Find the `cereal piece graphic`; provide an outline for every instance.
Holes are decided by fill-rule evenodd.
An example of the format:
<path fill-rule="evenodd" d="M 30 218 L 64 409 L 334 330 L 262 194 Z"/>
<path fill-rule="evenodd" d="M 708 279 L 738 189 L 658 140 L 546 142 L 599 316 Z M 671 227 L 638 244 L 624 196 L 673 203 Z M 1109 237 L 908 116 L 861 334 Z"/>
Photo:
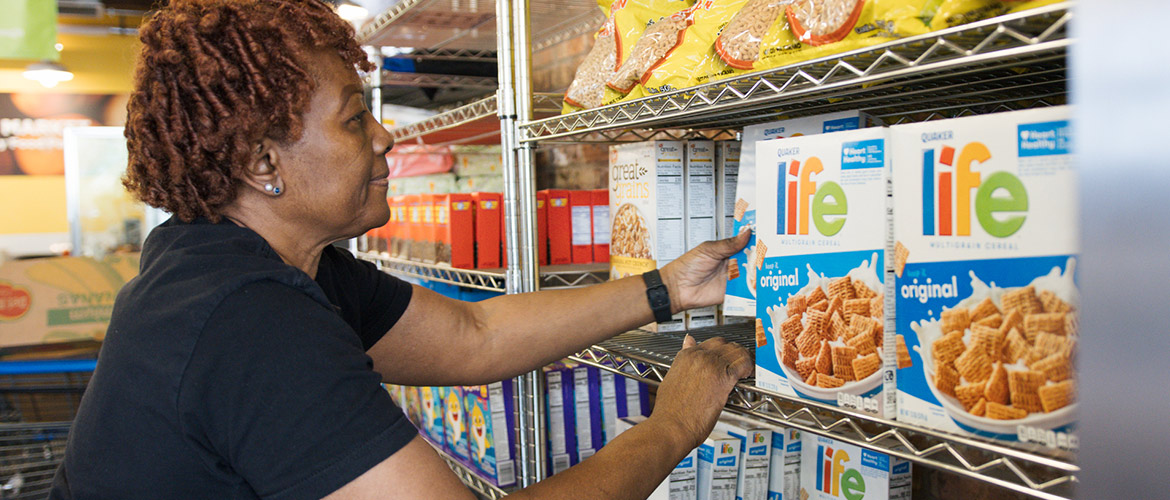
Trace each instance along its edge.
<path fill-rule="evenodd" d="M 1067 313 L 1039 313 L 1025 315 L 1024 320 L 1024 333 L 1029 338 L 1035 338 L 1040 332 L 1046 332 L 1064 336 L 1065 334 L 1065 317 Z"/>
<path fill-rule="evenodd" d="M 977 348 L 969 348 L 961 355 L 955 359 L 955 366 L 964 379 L 974 382 L 984 381 L 988 379 L 992 370 L 992 365 L 991 358 L 985 354 L 984 350 Z"/>
<path fill-rule="evenodd" d="M 798 316 L 804 313 L 807 307 L 806 296 L 797 294 L 799 295 L 794 295 L 789 298 L 787 306 L 787 316 Z"/>
<path fill-rule="evenodd" d="M 786 341 L 795 341 L 798 335 L 802 332 L 803 328 L 800 315 L 794 315 L 796 316 L 791 316 L 781 323 L 781 332 L 782 338 Z"/>
<path fill-rule="evenodd" d="M 870 309 L 872 316 L 877 317 L 884 317 L 884 298 L 879 295 L 871 299 Z"/>
<path fill-rule="evenodd" d="M 832 354 L 832 350 L 827 342 L 822 341 L 819 352 L 816 358 L 816 372 L 824 374 L 831 375 L 833 367 Z"/>
<path fill-rule="evenodd" d="M 852 361 L 853 373 L 858 380 L 863 380 L 877 371 L 881 366 L 880 356 L 876 352 L 871 354 L 860 357 Z"/>
<path fill-rule="evenodd" d="M 728 264 L 728 279 L 729 281 L 737 279 L 740 275 L 738 261 L 736 258 L 730 258 Z"/>
<path fill-rule="evenodd" d="M 855 297 L 859 299 L 871 299 L 877 296 L 877 293 L 873 290 L 865 283 L 861 281 L 852 281 Z"/>
<path fill-rule="evenodd" d="M 846 300 L 854 299 L 854 292 L 851 279 L 848 275 L 831 281 L 829 286 L 828 293 L 830 297 Z"/>
<path fill-rule="evenodd" d="M 844 346 L 833 346 L 831 349 L 832 365 L 833 375 L 846 381 L 852 381 L 856 380 L 853 369 L 852 361 L 857 358 L 858 350 L 852 347 Z"/>
<path fill-rule="evenodd" d="M 1046 381 L 1045 374 L 1035 371 L 1009 371 L 1009 385 L 1011 404 L 1016 408 L 1021 409 L 1029 413 L 1042 411 L 1038 390 Z"/>
<path fill-rule="evenodd" d="M 849 332 L 849 328 L 846 323 L 842 318 L 840 314 L 834 314 L 829 324 L 829 334 L 830 340 L 836 340 L 844 337 L 848 337 Z"/>
<path fill-rule="evenodd" d="M 811 386 L 816 386 L 820 375 L 820 373 L 814 370 L 805 381 L 805 383 Z"/>
<path fill-rule="evenodd" d="M 876 321 L 867 317 L 856 315 L 851 316 L 850 338 L 858 336 L 874 337 L 874 333 L 879 324 Z"/>
<path fill-rule="evenodd" d="M 1062 382 L 1041 387 L 1038 391 L 1039 396 L 1041 400 L 1041 405 L 1044 412 L 1051 412 L 1065 407 L 1074 402 L 1076 397 L 1075 386 L 1071 380 L 1067 380 Z"/>
<path fill-rule="evenodd" d="M 796 369 L 801 378 L 807 380 L 811 376 L 816 374 L 815 366 L 816 362 L 815 358 L 809 357 L 807 358 L 801 359 L 796 362 Z M 815 385 L 815 378 L 810 382 L 806 382 L 810 385 Z"/>
<path fill-rule="evenodd" d="M 1002 358 L 1005 363 L 1014 363 L 1022 358 L 1026 357 L 1031 348 L 1023 336 L 1020 334 L 1018 329 L 1013 328 L 1008 334 L 1003 345 Z"/>
<path fill-rule="evenodd" d="M 853 299 L 844 302 L 844 312 L 846 315 L 853 314 L 857 314 L 863 316 L 877 316 L 871 314 L 870 307 L 870 299 L 860 298 L 862 299 Z"/>
<path fill-rule="evenodd" d="M 985 391 L 983 395 L 987 401 L 1002 404 L 1010 404 L 1010 394 L 1007 371 L 1002 363 L 996 363 L 991 375 L 988 380 L 986 386 Z"/>
<path fill-rule="evenodd" d="M 988 401 L 985 399 L 981 398 L 969 411 L 972 415 L 977 416 L 984 416 L 986 412 L 986 405 Z"/>
<path fill-rule="evenodd" d="M 845 380 L 829 375 L 823 373 L 819 373 L 816 382 L 816 387 L 827 388 L 837 388 L 843 386 L 845 382 Z"/>
<path fill-rule="evenodd" d="M 754 263 L 754 268 L 758 270 L 762 268 L 767 252 L 767 246 L 761 241 L 757 240 L 756 251 Z"/>
<path fill-rule="evenodd" d="M 767 346 L 767 336 L 761 319 L 757 318 L 755 321 L 755 335 L 756 343 L 757 347 Z"/>
<path fill-rule="evenodd" d="M 796 370 L 799 358 L 799 351 L 795 343 L 796 342 L 785 341 L 783 349 L 783 357 L 782 362 L 792 368 Z"/>
<path fill-rule="evenodd" d="M 1039 295 L 1039 299 L 1043 307 L 1044 312 L 1051 313 L 1067 313 L 1072 311 L 1072 307 L 1066 302 L 1059 298 L 1054 292 L 1047 290 L 1042 290 Z"/>
<path fill-rule="evenodd" d="M 814 309 L 811 309 L 806 312 L 804 316 L 806 328 L 810 329 L 817 334 L 827 338 L 826 329 L 827 331 L 827 320 L 828 316 L 822 311 Z"/>
<path fill-rule="evenodd" d="M 911 357 L 903 336 L 899 334 L 895 336 L 896 342 L 896 351 L 897 369 L 903 369 L 912 366 L 912 359 Z"/>
<path fill-rule="evenodd" d="M 831 300 L 827 309 L 826 310 L 826 318 L 830 318 L 835 314 L 841 314 L 843 311 L 843 305 L 844 301 L 838 297 L 836 297 Z"/>
<path fill-rule="evenodd" d="M 611 254 L 614 255 L 645 259 L 652 259 L 650 239 L 650 235 L 645 219 L 634 205 L 627 203 L 621 205 L 613 216 L 612 229 Z"/>
<path fill-rule="evenodd" d="M 825 294 L 821 286 L 816 286 L 813 291 L 809 293 L 808 299 L 808 303 L 813 304 L 817 303 L 828 298 Z"/>
<path fill-rule="evenodd" d="M 974 323 L 976 325 L 999 329 L 1003 322 L 1003 316 L 998 313 L 992 315 L 982 319 Z"/>
<path fill-rule="evenodd" d="M 1073 367 L 1068 357 L 1061 353 L 1055 353 L 1034 363 L 1030 367 L 1034 370 L 1044 373 L 1048 380 L 1055 382 L 1059 382 L 1071 379 Z"/>
<path fill-rule="evenodd" d="M 983 349 L 986 355 L 992 359 L 997 359 L 1000 355 L 1004 339 L 998 329 L 985 326 L 975 325 L 971 330 L 972 348 L 978 348 Z"/>
<path fill-rule="evenodd" d="M 802 333 L 798 335 L 795 341 L 799 349 L 801 356 L 810 357 L 816 356 L 820 349 L 820 344 L 823 338 L 819 333 L 810 327 L 806 327 Z"/>
<path fill-rule="evenodd" d="M 748 202 L 741 198 L 738 198 L 735 204 L 734 211 L 734 221 L 742 221 L 745 214 L 749 206 Z"/>
<path fill-rule="evenodd" d="M 1029 353 L 1026 360 L 1029 366 L 1033 363 L 1054 354 L 1059 353 L 1068 356 L 1070 345 L 1068 341 L 1065 337 L 1048 333 L 1041 333 L 1036 338 L 1035 345 Z"/>
<path fill-rule="evenodd" d="M 982 319 L 999 313 L 999 311 L 990 298 L 986 298 L 978 304 L 970 313 L 970 322 L 976 322 Z"/>
<path fill-rule="evenodd" d="M 823 299 L 813 304 L 807 309 L 810 310 L 827 311 L 829 306 L 829 300 Z"/>
<path fill-rule="evenodd" d="M 906 246 L 905 247 L 901 241 L 895 243 L 894 260 L 894 269 L 897 278 L 901 278 L 910 252 Z"/>
<path fill-rule="evenodd" d="M 1074 313 L 1068 313 L 1065 318 L 1065 331 L 1067 335 L 1072 336 L 1079 335 L 1079 321 L 1077 315 Z"/>
<path fill-rule="evenodd" d="M 955 331 L 964 332 L 968 327 L 970 323 L 970 314 L 967 308 L 956 307 L 942 312 L 941 317 L 941 329 L 944 334 L 948 334 Z"/>
<path fill-rule="evenodd" d="M 881 321 L 873 320 L 872 321 L 875 326 L 872 333 L 873 341 L 875 345 L 884 345 L 884 325 Z"/>
<path fill-rule="evenodd" d="M 986 387 L 986 382 L 977 382 L 960 385 L 955 388 L 955 396 L 968 412 L 983 397 Z"/>
<path fill-rule="evenodd" d="M 1028 286 L 1019 289 L 1004 293 L 1001 299 L 1004 310 L 1019 309 L 1024 315 L 1042 313 L 1043 311 L 1043 306 L 1035 294 L 1034 286 Z"/>
<path fill-rule="evenodd" d="M 1014 420 L 1023 418 L 1027 416 L 1028 412 L 1024 410 L 1015 408 L 992 402 L 987 402 L 985 410 L 985 417 L 998 420 Z"/>
<path fill-rule="evenodd" d="M 1013 329 L 1022 329 L 1023 327 L 1024 316 L 1019 309 L 1013 309 L 1008 311 L 1002 323 L 999 327 L 1001 331 L 1005 333 L 1005 335 Z"/>
<path fill-rule="evenodd" d="M 932 357 L 936 364 L 941 365 L 950 365 L 962 354 L 967 350 L 966 346 L 963 342 L 961 333 L 957 332 L 953 332 L 935 340 L 932 344 Z"/>
<path fill-rule="evenodd" d="M 939 391 L 945 394 L 955 396 L 955 388 L 959 381 L 960 377 L 959 373 L 949 365 L 940 365 L 937 369 L 935 376 L 935 384 Z"/>
<path fill-rule="evenodd" d="M 846 340 L 846 344 L 852 348 L 856 349 L 857 353 L 863 356 L 868 355 L 872 353 L 876 353 L 876 346 L 874 343 L 872 338 L 864 335 L 858 335 Z"/>

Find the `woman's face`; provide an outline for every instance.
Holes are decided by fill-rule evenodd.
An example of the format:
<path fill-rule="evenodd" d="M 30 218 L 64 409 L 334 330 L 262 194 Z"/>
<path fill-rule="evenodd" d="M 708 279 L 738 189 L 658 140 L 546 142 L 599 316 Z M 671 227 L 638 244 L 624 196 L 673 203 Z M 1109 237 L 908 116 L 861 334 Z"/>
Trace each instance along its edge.
<path fill-rule="evenodd" d="M 279 146 L 279 172 L 283 185 L 286 219 L 314 234 L 321 232 L 338 239 L 360 235 L 370 229 L 384 225 L 389 220 L 389 210 L 386 198 L 388 186 L 388 169 L 385 154 L 393 145 L 392 136 L 373 117 L 365 105 L 361 83 L 354 68 L 346 63 L 335 53 L 319 51 L 307 57 L 307 70 L 315 78 L 316 87 L 303 118 L 303 133 L 297 141 Z"/>

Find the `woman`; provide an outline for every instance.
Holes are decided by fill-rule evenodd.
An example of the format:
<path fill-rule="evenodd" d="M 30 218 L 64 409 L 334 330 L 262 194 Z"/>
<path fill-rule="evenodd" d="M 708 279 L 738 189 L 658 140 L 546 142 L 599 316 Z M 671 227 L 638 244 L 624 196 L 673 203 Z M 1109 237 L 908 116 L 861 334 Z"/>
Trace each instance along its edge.
<path fill-rule="evenodd" d="M 651 309 L 646 281 L 635 277 L 586 288 L 500 297 L 477 304 L 454 301 L 388 276 L 330 245 L 388 221 L 386 152 L 393 146 L 391 137 L 366 109 L 355 67 L 370 69 L 348 26 L 318 0 L 174 0 L 141 27 L 142 48 L 126 131 L 131 159 L 125 185 L 141 199 L 176 215 L 151 233 L 143 249 L 141 274 L 120 292 L 94 376 L 83 400 L 51 498 L 472 498 L 379 386 L 382 381 L 407 385 L 477 385 L 516 376 L 664 314 L 719 302 L 725 285 L 726 258 L 745 244 L 745 238 L 706 243 L 660 270 L 670 308 Z M 654 415 L 577 466 L 515 495 L 519 498 L 643 498 L 709 433 L 734 382 L 752 370 L 746 350 L 714 339 L 697 346 L 689 337 L 659 392 Z"/>

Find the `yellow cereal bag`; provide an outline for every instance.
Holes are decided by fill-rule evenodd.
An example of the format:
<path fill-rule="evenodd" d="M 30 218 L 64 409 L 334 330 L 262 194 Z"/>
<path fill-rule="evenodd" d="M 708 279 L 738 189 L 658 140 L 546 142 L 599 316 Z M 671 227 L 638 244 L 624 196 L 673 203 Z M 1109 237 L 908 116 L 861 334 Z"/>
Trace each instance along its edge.
<path fill-rule="evenodd" d="M 1026 10 L 1063 2 L 1068 0 L 1040 0 L 1024 1 L 1004 0 L 1005 7 L 1007 7 L 1009 13 L 1014 13 Z"/>
<path fill-rule="evenodd" d="M 743 7 L 747 0 L 701 0 L 686 12 L 687 27 L 682 31 L 679 45 L 665 57 L 654 64 L 641 77 L 642 88 L 649 94 L 668 92 L 719 79 L 731 73 L 732 69 L 727 66 L 720 57 L 715 48 L 715 41 L 736 12 Z"/>
<path fill-rule="evenodd" d="M 620 65 L 617 35 L 617 31 L 614 24 L 614 15 L 627 4 L 626 0 L 600 0 L 599 7 L 607 13 L 607 18 L 595 35 L 594 45 L 579 66 L 565 96 L 563 112 L 567 113 L 582 109 L 594 108 L 600 105 L 604 96 L 605 82 Z"/>
<path fill-rule="evenodd" d="M 927 8 L 934 11 L 929 24 L 931 30 L 936 31 L 993 17 L 1003 14 L 1007 10 L 1003 2 L 999 0 L 932 0 Z"/>
<path fill-rule="evenodd" d="M 691 0 L 617 0 L 625 1 L 626 5 L 616 12 L 613 18 L 617 34 L 618 68 L 615 74 L 608 78 L 606 84 L 619 97 L 631 91 L 637 84 L 643 73 L 677 45 L 681 31 L 685 26 L 685 21 L 679 13 L 693 6 Z"/>

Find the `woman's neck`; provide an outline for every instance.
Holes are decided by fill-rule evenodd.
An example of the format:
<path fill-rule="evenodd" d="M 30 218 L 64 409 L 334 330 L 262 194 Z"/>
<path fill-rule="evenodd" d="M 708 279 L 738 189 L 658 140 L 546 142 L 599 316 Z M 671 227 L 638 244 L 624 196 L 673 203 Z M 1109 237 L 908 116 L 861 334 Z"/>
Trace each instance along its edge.
<path fill-rule="evenodd" d="M 290 226 L 280 222 L 277 218 L 264 215 L 255 215 L 254 211 L 234 210 L 229 207 L 224 210 L 222 215 L 235 224 L 253 230 L 265 240 L 285 263 L 303 271 L 311 278 L 315 279 L 322 254 L 325 247 L 332 243 L 333 239 L 328 237 L 315 237 L 303 228 Z"/>

